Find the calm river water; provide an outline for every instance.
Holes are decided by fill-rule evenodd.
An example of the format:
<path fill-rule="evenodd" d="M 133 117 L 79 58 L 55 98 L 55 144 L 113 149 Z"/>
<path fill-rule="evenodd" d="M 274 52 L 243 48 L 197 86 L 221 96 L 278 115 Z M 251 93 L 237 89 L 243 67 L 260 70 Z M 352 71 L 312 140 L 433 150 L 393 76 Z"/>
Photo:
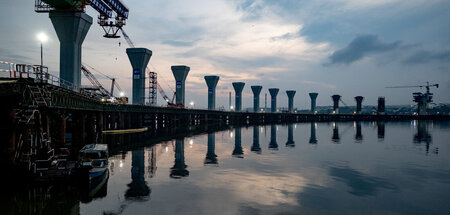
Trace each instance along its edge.
<path fill-rule="evenodd" d="M 72 185 L 30 186 L 2 194 L 2 214 L 45 214 L 253 214 L 450 214 L 450 122 L 378 122 L 303 123 L 288 125 L 274 125 L 236 128 L 209 134 L 181 138 L 141 148 L 130 147 L 110 155 L 109 178 L 105 185 L 89 193 L 86 188 Z M 131 145 L 136 143 L 123 143 Z"/>

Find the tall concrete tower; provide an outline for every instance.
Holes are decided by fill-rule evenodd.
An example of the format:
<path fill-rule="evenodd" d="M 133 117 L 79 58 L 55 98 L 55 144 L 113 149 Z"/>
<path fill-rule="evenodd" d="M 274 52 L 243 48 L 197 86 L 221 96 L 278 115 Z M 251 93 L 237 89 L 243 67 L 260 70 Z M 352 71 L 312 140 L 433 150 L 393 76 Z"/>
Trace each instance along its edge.
<path fill-rule="evenodd" d="M 235 146 L 233 150 L 232 154 L 234 157 L 243 158 L 244 152 L 241 143 L 242 138 L 241 135 L 241 128 L 239 127 L 240 128 L 235 128 Z"/>
<path fill-rule="evenodd" d="M 216 87 L 219 80 L 219 76 L 204 76 L 204 78 L 207 84 L 208 88 L 208 110 L 215 110 L 216 91 Z"/>
<path fill-rule="evenodd" d="M 377 114 L 380 115 L 384 115 L 385 113 L 385 97 L 379 97 L 378 99 L 378 103 Z"/>
<path fill-rule="evenodd" d="M 360 96 L 356 96 L 355 98 L 356 104 L 357 102 L 356 107 L 356 114 L 360 114 L 362 110 L 362 102 L 364 98 L 365 97 Z"/>
<path fill-rule="evenodd" d="M 152 51 L 145 48 L 127 48 L 126 51 L 127 54 L 133 69 L 132 78 L 132 104 L 144 104 L 145 100 L 145 69 L 152 55 Z"/>
<path fill-rule="evenodd" d="M 317 126 L 316 122 L 311 122 L 310 129 L 310 136 L 309 143 L 312 144 L 317 144 L 316 130 L 316 126 Z"/>
<path fill-rule="evenodd" d="M 279 91 L 279 89 L 277 88 L 271 88 L 270 87 L 269 92 L 271 96 L 271 112 L 273 113 L 277 111 L 277 95 Z"/>
<path fill-rule="evenodd" d="M 309 93 L 309 94 L 311 101 L 311 113 L 314 114 L 316 113 L 316 101 L 318 94 L 319 93 L 313 92 L 311 93 Z"/>
<path fill-rule="evenodd" d="M 232 84 L 235 91 L 235 110 L 237 111 L 241 111 L 242 109 L 242 92 L 245 85 L 245 83 L 241 82 L 233 82 Z"/>
<path fill-rule="evenodd" d="M 269 145 L 269 149 L 272 150 L 278 150 L 278 145 L 276 135 L 277 137 L 277 126 L 272 124 L 271 127 L 271 135 Z"/>
<path fill-rule="evenodd" d="M 81 71 L 82 49 L 82 44 L 92 23 L 92 17 L 83 12 L 61 12 L 51 11 L 49 15 L 57 35 L 60 42 L 60 78 L 73 84 L 77 89 L 81 84 Z"/>
<path fill-rule="evenodd" d="M 176 104 L 180 104 L 185 105 L 185 81 L 190 70 L 190 67 L 183 65 L 179 65 L 175 66 L 171 66 L 171 69 L 175 78 L 176 82 Z"/>
<path fill-rule="evenodd" d="M 296 91 L 294 90 L 287 90 L 286 93 L 288 97 L 288 110 L 289 112 L 293 112 L 294 101 L 294 97 L 296 93 Z"/>
<path fill-rule="evenodd" d="M 335 114 L 338 114 L 339 112 L 339 103 L 341 96 L 339 95 L 334 95 L 332 96 L 333 104 L 333 110 Z"/>
<path fill-rule="evenodd" d="M 259 112 L 260 98 L 260 93 L 262 89 L 262 86 L 251 86 L 252 91 L 254 95 L 254 109 L 253 107 L 254 112 Z"/>

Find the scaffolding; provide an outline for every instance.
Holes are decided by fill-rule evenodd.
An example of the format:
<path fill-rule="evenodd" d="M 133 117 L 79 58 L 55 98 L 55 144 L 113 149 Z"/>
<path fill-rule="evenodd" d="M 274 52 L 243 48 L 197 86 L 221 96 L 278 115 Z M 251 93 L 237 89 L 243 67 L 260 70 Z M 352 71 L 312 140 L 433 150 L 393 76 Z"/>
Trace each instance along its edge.
<path fill-rule="evenodd" d="M 148 86 L 149 94 L 149 105 L 152 106 L 156 106 L 157 104 L 157 92 L 158 88 L 157 79 L 157 73 L 155 72 L 149 72 L 149 88 Z"/>

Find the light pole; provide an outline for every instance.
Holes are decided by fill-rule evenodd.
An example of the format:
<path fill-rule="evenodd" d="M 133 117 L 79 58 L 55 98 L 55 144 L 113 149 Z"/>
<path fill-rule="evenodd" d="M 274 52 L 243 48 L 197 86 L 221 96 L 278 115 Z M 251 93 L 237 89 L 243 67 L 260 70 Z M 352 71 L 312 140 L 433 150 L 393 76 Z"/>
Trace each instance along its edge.
<path fill-rule="evenodd" d="M 47 35 L 44 33 L 39 33 L 37 36 L 38 40 L 42 43 L 40 45 L 41 51 L 41 59 L 40 72 L 42 76 L 43 73 L 43 43 L 47 41 L 48 39 Z M 42 78 L 41 76 L 40 78 Z"/>

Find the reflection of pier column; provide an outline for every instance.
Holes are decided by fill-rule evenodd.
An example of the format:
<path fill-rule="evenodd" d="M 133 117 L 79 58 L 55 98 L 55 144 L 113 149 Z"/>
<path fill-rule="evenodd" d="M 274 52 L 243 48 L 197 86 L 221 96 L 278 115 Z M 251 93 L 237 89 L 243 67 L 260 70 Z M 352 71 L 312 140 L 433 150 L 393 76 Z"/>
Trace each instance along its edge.
<path fill-rule="evenodd" d="M 293 129 L 294 125 L 293 124 L 289 124 L 288 127 L 288 139 L 286 143 L 286 146 L 289 147 L 295 147 L 295 144 L 293 136 Z"/>
<path fill-rule="evenodd" d="M 261 148 L 259 142 L 259 130 L 258 126 L 254 126 L 253 129 L 253 143 L 251 147 L 251 151 L 258 153 L 261 153 Z"/>
<path fill-rule="evenodd" d="M 205 164 L 218 164 L 218 161 L 217 156 L 215 153 L 215 133 L 209 133 L 208 135 L 208 139 L 207 152 L 206 157 L 204 163 Z"/>
<path fill-rule="evenodd" d="M 143 199 L 149 196 L 150 192 L 150 188 L 148 187 L 144 177 L 145 171 L 145 156 L 144 149 L 140 149 L 132 151 L 132 163 L 131 174 L 132 182 L 126 186 L 130 188 L 126 191 L 125 196 L 127 198 L 134 198 Z"/>
<path fill-rule="evenodd" d="M 317 144 L 316 132 L 317 124 L 315 122 L 311 122 L 310 135 L 309 143 L 312 144 Z"/>
<path fill-rule="evenodd" d="M 357 122 L 356 123 L 356 131 L 355 138 L 356 142 L 361 142 L 363 139 L 361 122 L 359 121 Z"/>
<path fill-rule="evenodd" d="M 333 122 L 332 124 L 333 130 L 332 141 L 336 143 L 339 143 L 340 139 L 339 135 L 339 131 L 338 126 L 336 122 Z"/>
<path fill-rule="evenodd" d="M 241 141 L 241 128 L 235 128 L 235 145 L 234 149 L 232 153 L 232 155 L 236 157 L 243 158 L 244 153 L 242 148 Z"/>
<path fill-rule="evenodd" d="M 269 149 L 276 150 L 278 150 L 278 146 L 277 142 L 276 137 L 277 130 L 276 125 L 271 125 L 271 139 L 269 145 Z"/>
<path fill-rule="evenodd" d="M 414 143 L 420 144 L 420 143 L 424 142 L 426 145 L 426 153 L 428 153 L 432 140 L 432 138 L 428 130 L 428 122 L 426 121 L 422 121 L 418 120 L 417 123 L 417 132 L 414 136 L 414 140 L 413 138 Z"/>
<path fill-rule="evenodd" d="M 377 129 L 378 139 L 384 139 L 385 133 L 385 122 L 383 121 L 378 121 L 377 124 Z"/>
<path fill-rule="evenodd" d="M 189 171 L 186 169 L 187 167 L 186 163 L 185 165 L 184 150 L 184 139 L 178 139 L 176 140 L 175 149 L 175 161 L 174 165 L 171 169 L 171 172 L 170 177 L 173 178 L 178 179 L 180 178 L 189 176 Z"/>

